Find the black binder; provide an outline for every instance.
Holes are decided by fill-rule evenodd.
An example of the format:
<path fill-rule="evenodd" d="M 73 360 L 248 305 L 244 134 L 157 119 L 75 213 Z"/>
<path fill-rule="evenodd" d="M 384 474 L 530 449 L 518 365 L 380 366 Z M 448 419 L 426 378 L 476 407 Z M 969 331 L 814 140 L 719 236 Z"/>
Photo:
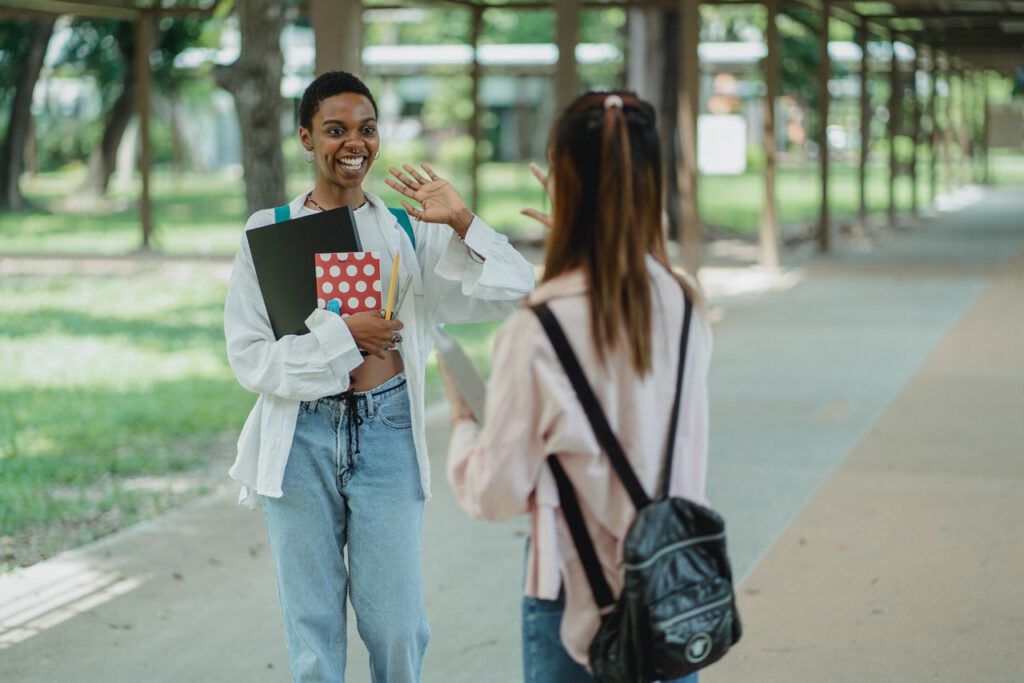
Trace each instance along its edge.
<path fill-rule="evenodd" d="M 258 281 L 276 339 L 291 334 L 301 335 L 309 332 L 304 322 L 317 305 L 315 266 L 314 260 L 317 253 L 362 251 L 352 210 L 347 206 L 248 230 L 247 237 Z"/>

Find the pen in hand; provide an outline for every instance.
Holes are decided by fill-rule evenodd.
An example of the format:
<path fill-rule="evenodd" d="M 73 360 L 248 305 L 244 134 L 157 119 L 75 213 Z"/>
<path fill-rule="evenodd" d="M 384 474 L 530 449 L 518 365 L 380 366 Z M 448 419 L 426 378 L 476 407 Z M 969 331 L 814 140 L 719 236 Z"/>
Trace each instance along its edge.
<path fill-rule="evenodd" d="M 393 317 L 396 317 L 401 310 L 412 280 L 412 273 L 406 275 L 399 289 L 398 299 L 395 306 Z"/>

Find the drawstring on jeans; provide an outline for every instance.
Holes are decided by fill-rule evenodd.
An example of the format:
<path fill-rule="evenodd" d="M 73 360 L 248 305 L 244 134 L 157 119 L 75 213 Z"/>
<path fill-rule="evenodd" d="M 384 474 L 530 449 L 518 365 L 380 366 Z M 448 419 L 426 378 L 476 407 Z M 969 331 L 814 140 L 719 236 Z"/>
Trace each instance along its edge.
<path fill-rule="evenodd" d="M 358 406 L 359 396 L 350 392 L 345 395 L 347 423 L 348 450 L 351 457 L 360 453 L 359 427 L 364 422 L 359 413 Z"/>

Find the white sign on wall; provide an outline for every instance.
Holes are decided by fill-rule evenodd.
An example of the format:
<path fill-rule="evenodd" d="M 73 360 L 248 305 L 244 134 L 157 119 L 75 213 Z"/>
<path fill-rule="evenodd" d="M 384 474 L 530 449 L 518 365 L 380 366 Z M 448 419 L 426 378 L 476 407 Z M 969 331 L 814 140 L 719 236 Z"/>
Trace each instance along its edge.
<path fill-rule="evenodd" d="M 746 169 L 746 120 L 741 114 L 706 114 L 698 116 L 697 137 L 697 157 L 699 172 L 703 174 L 718 175 L 742 175 Z"/>

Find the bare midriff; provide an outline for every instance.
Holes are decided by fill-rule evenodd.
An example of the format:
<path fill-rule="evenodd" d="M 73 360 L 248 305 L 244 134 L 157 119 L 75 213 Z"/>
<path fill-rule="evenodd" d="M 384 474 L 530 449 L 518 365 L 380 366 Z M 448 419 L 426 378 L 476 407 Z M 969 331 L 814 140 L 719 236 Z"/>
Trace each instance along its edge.
<path fill-rule="evenodd" d="M 385 353 L 385 358 L 381 359 L 371 355 L 366 356 L 363 363 L 350 374 L 350 388 L 354 391 L 366 391 L 374 388 L 401 373 L 405 369 L 401 354 L 396 350 L 390 350 Z"/>

